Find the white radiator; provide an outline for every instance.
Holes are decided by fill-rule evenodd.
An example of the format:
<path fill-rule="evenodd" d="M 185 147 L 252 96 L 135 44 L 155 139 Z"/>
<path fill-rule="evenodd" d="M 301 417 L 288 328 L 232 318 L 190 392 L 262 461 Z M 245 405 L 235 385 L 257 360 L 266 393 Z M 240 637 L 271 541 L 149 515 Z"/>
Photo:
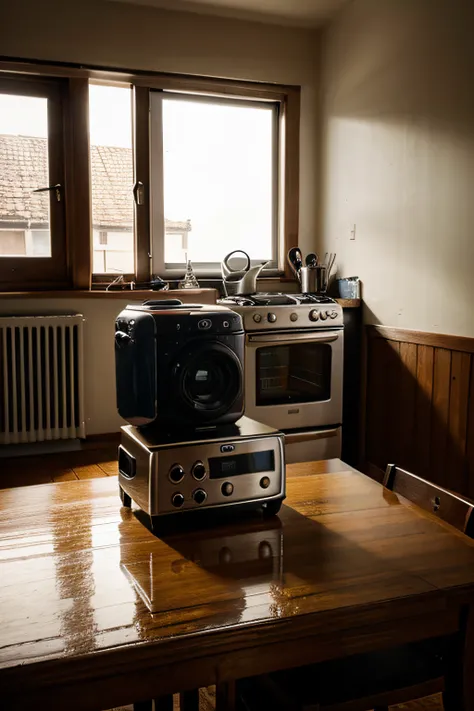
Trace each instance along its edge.
<path fill-rule="evenodd" d="M 0 444 L 12 444 L 85 437 L 83 382 L 83 316 L 77 314 L 61 316 L 16 316 L 0 317 Z"/>

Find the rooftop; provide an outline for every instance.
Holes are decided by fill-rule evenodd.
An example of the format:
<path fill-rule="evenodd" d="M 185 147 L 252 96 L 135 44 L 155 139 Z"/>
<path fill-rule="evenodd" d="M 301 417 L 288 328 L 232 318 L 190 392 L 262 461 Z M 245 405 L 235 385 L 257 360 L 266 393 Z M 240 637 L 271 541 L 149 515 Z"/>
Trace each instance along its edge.
<path fill-rule="evenodd" d="M 47 160 L 47 139 L 23 136 L 0 135 L 0 223 L 10 223 L 12 227 L 43 226 L 48 225 L 48 210 L 49 206 L 48 193 L 34 193 L 35 188 L 49 186 Z M 134 183 L 133 172 L 132 150 L 127 148 L 103 146 L 91 146 L 91 171 L 93 202 L 93 228 L 100 230 L 133 230 L 133 203 L 131 197 Z M 174 221 L 165 219 L 165 228 L 167 232 L 191 232 L 191 221 Z"/>

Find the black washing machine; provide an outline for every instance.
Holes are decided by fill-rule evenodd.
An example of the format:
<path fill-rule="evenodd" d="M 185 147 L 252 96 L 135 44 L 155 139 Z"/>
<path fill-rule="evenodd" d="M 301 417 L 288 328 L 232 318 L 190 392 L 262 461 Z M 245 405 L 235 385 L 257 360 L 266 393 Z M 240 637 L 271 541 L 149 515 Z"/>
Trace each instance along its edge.
<path fill-rule="evenodd" d="M 115 338 L 117 402 L 119 414 L 131 424 L 139 427 L 158 425 L 166 427 L 198 427 L 233 423 L 243 415 L 244 407 L 243 381 L 244 333 L 241 316 L 226 307 L 183 304 L 178 300 L 146 301 L 140 305 L 129 305 L 116 319 Z"/>

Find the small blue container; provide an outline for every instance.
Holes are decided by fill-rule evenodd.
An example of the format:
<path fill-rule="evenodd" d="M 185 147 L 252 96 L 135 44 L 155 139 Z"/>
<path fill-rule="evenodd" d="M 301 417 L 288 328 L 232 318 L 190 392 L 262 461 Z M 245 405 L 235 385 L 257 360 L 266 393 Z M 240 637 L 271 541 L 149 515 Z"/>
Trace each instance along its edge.
<path fill-rule="evenodd" d="M 361 283 L 359 277 L 350 277 L 337 280 L 339 294 L 340 298 L 349 299 L 359 299 L 361 292 Z"/>

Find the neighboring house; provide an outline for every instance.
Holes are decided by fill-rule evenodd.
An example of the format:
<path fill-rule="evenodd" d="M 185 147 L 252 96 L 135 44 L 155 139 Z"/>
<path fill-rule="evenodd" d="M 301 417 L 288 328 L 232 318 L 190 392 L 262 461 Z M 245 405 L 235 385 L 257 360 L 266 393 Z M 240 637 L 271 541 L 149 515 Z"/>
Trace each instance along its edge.
<path fill-rule="evenodd" d="M 0 135 L 0 256 L 49 256 L 50 248 L 48 215 L 49 211 L 49 193 L 33 193 L 36 188 L 48 186 L 47 153 L 47 139 L 21 136 Z M 93 254 L 93 269 L 94 273 L 117 272 L 133 272 L 133 166 L 131 149 L 105 146 L 91 146 Z M 174 221 L 165 219 L 165 234 L 180 240 L 179 249 L 188 250 L 188 233 L 192 230 L 190 221 Z"/>

